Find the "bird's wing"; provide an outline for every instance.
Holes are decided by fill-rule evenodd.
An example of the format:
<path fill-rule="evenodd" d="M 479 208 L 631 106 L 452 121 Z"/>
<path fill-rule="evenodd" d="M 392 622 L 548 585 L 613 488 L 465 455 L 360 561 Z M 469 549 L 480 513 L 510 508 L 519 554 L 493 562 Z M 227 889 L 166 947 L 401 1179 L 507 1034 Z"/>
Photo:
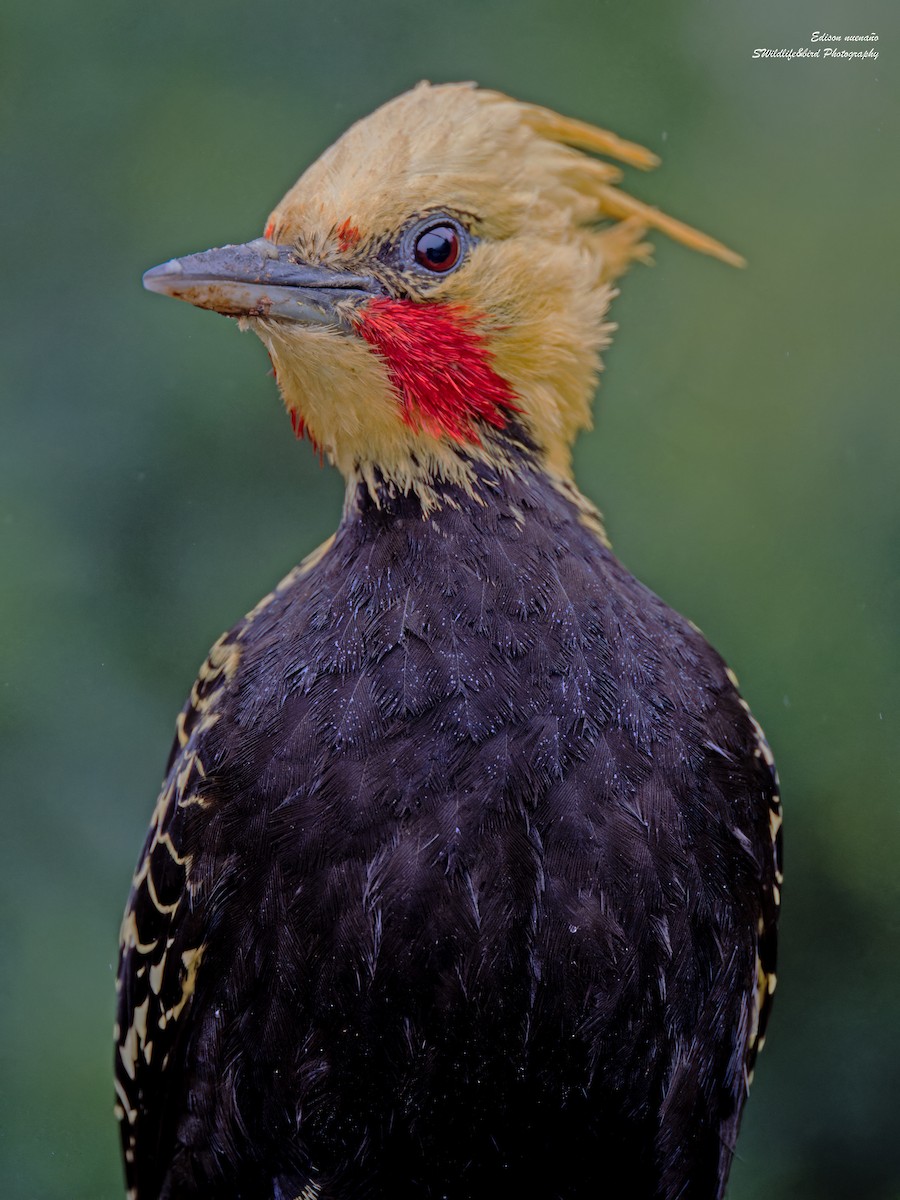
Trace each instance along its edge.
<path fill-rule="evenodd" d="M 763 1046 L 776 985 L 777 924 L 780 908 L 783 871 L 780 786 L 774 758 L 763 731 L 738 691 L 738 700 L 748 717 L 752 731 L 751 744 L 756 776 L 760 783 L 760 830 L 756 846 L 759 863 L 759 902 L 755 946 L 754 973 L 741 997 L 740 1018 L 734 1039 L 734 1052 L 727 1075 L 732 1081 L 736 1104 L 734 1111 L 723 1123 L 720 1130 L 720 1167 L 718 1200 L 723 1196 L 737 1140 L 743 1107 L 752 1081 L 756 1059 Z M 737 679 L 729 669 L 729 679 L 737 689 Z"/>
<path fill-rule="evenodd" d="M 723 1196 L 755 1060 L 761 1046 L 775 987 L 776 928 L 781 884 L 780 800 L 773 758 L 760 727 L 741 698 L 731 671 L 728 683 L 720 689 L 715 704 L 707 710 L 702 745 L 694 745 L 698 755 L 707 754 L 706 765 L 695 779 L 696 790 L 690 810 L 696 817 L 686 850 L 679 858 L 689 901 L 683 913 L 671 913 L 666 927 L 674 953 L 669 961 L 667 1028 L 675 1032 L 670 1041 L 656 1148 L 663 1187 L 659 1194 L 676 1196 L 687 1178 L 706 1188 L 703 1195 Z M 679 827 L 669 820 L 664 827 L 671 832 Z"/>
<path fill-rule="evenodd" d="M 275 600 L 318 567 L 335 541 L 331 536 L 288 574 L 246 617 L 214 644 L 200 670 L 188 700 L 179 715 L 167 772 L 133 881 L 121 929 L 115 1052 L 116 1112 L 120 1125 L 129 1195 L 134 1200 L 157 1200 L 174 1149 L 188 1086 L 186 1041 L 198 1031 L 197 1013 L 216 984 L 216 967 L 210 964 L 207 946 L 220 905 L 220 887 L 226 880 L 228 864 L 206 853 L 206 872 L 201 880 L 191 875 L 192 862 L 226 782 L 218 770 L 217 727 L 227 710 L 244 648 L 243 638 Z M 216 1090 L 216 1078 L 190 1079 L 194 1093 L 201 1085 Z"/>
<path fill-rule="evenodd" d="M 755 949 L 755 975 L 744 995 L 739 1028 L 736 1032 L 734 1086 L 737 1093 L 735 1112 L 723 1123 L 720 1133 L 720 1172 L 718 1200 L 722 1199 L 737 1140 L 743 1106 L 751 1084 L 757 1057 L 763 1046 L 776 985 L 777 924 L 780 908 L 783 871 L 780 786 L 773 755 L 762 729 L 743 699 L 739 697 L 741 705 L 747 713 L 753 732 L 753 754 L 762 784 L 762 792 L 767 802 L 761 817 L 768 821 L 768 840 L 763 829 L 760 841 L 760 901 Z M 737 681 L 729 670 L 729 676 L 736 686 Z"/>
<path fill-rule="evenodd" d="M 179 1048 L 188 1031 L 190 1013 L 203 980 L 203 961 L 208 913 L 194 905 L 189 880 L 192 844 L 214 791 L 200 752 L 204 733 L 217 722 L 223 691 L 235 669 L 240 651 L 233 634 L 226 634 L 213 646 L 180 716 L 166 777 L 134 878 L 121 930 L 116 1033 L 116 1114 L 120 1123 L 129 1194 L 142 1200 L 159 1195 L 162 1165 L 171 1149 L 177 1105 L 165 1101 L 179 1090 L 184 1055 Z"/>
<path fill-rule="evenodd" d="M 771 860 L 763 876 L 762 911 L 759 920 L 757 946 L 757 984 L 747 1044 L 745 1070 L 748 1089 L 752 1080 L 755 1061 L 763 1046 L 776 983 L 777 922 L 780 908 L 783 877 L 782 814 L 779 780 L 773 756 L 763 731 L 746 704 L 742 701 L 753 727 L 756 741 L 754 754 L 764 769 L 770 786 L 767 790 L 769 831 L 771 842 Z"/>

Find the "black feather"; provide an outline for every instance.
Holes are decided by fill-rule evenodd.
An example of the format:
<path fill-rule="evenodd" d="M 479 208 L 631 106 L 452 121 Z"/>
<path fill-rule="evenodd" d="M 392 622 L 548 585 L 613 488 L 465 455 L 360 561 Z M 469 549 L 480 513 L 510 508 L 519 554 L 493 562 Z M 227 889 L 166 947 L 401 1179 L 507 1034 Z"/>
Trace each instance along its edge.
<path fill-rule="evenodd" d="M 777 897 L 770 824 L 775 782 L 753 723 L 718 656 L 694 629 L 630 576 L 582 522 L 575 506 L 524 458 L 520 475 L 491 477 L 490 506 L 449 488 L 445 506 L 425 519 L 415 499 L 384 496 L 378 508 L 362 488 L 328 551 L 308 570 L 298 572 L 219 644 L 183 717 L 167 787 L 129 905 L 141 945 L 126 944 L 121 966 L 119 1073 L 129 1182 L 138 1197 L 480 1200 L 519 1193 L 545 1200 L 716 1200 L 724 1189 L 753 1056 L 758 953 L 771 974 Z M 135 1013 L 145 1004 L 146 1039 L 134 1042 Z M 164 963 L 159 990 L 150 985 L 149 966 Z"/>

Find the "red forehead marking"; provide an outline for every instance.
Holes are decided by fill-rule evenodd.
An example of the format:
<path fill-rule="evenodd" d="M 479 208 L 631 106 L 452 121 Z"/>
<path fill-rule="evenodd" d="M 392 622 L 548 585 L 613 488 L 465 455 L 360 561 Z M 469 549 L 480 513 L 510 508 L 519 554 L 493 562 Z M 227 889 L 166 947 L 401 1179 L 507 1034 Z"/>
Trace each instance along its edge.
<path fill-rule="evenodd" d="M 510 385 L 494 370 L 490 350 L 477 318 L 460 305 L 420 303 L 377 297 L 360 310 L 356 319 L 358 332 L 385 359 L 390 379 L 401 400 L 404 420 L 414 429 L 423 429 L 436 436 L 447 435 L 456 441 L 480 444 L 477 422 L 483 422 L 496 428 L 505 428 L 508 413 L 519 411 Z"/>
<path fill-rule="evenodd" d="M 360 233 L 357 227 L 351 223 L 348 217 L 335 229 L 335 234 L 338 240 L 341 252 L 345 253 L 358 244 L 360 240 Z"/>

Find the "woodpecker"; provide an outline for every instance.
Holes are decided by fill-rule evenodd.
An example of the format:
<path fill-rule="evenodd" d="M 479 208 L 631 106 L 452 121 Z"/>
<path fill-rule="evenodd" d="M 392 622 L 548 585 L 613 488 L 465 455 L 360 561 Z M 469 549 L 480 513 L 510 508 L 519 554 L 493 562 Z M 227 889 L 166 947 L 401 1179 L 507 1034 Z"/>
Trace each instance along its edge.
<path fill-rule="evenodd" d="M 715 1200 L 724 1194 L 740 1118 L 772 1001 L 781 871 L 781 811 L 772 754 L 730 671 L 698 630 L 633 578 L 612 554 L 599 514 L 572 481 L 572 440 L 589 422 L 615 279 L 647 256 L 650 229 L 733 264 L 743 261 L 725 246 L 621 191 L 619 163 L 648 169 L 656 157 L 612 133 L 473 85 L 419 85 L 353 126 L 288 191 L 256 240 L 174 259 L 144 275 L 147 288 L 235 318 L 264 341 L 294 430 L 345 475 L 346 501 L 338 530 L 214 645 L 185 704 L 122 924 L 115 1079 L 128 1193 L 135 1200 L 625 1200 Z"/>

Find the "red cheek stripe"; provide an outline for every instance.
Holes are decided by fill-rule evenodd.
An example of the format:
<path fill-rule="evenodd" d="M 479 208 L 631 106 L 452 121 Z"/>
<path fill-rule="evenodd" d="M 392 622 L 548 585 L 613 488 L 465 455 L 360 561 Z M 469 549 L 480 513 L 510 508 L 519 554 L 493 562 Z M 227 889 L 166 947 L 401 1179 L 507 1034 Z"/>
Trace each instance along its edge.
<path fill-rule="evenodd" d="M 496 428 L 505 428 L 508 413 L 519 411 L 511 387 L 493 368 L 485 335 L 479 330 L 477 318 L 459 305 L 417 303 L 377 297 L 360 310 L 357 320 L 358 333 L 384 357 L 392 384 L 402 402 L 404 421 L 415 429 L 423 429 L 435 436 L 447 435 L 457 442 L 481 443 L 476 423 L 483 422 Z"/>
<path fill-rule="evenodd" d="M 275 224 L 274 220 L 270 220 L 265 227 L 263 236 L 268 239 L 271 239 L 275 229 Z"/>
<path fill-rule="evenodd" d="M 351 223 L 349 219 L 345 219 L 335 230 L 341 252 L 345 253 L 358 244 L 360 240 L 360 231 Z"/>
<path fill-rule="evenodd" d="M 321 466 L 324 461 L 324 451 L 317 441 L 310 433 L 307 427 L 305 419 L 296 409 L 288 409 L 289 417 L 293 431 L 298 440 L 308 439 L 314 451 L 318 456 L 320 461 Z"/>

